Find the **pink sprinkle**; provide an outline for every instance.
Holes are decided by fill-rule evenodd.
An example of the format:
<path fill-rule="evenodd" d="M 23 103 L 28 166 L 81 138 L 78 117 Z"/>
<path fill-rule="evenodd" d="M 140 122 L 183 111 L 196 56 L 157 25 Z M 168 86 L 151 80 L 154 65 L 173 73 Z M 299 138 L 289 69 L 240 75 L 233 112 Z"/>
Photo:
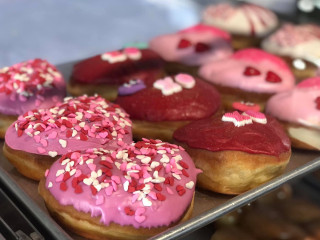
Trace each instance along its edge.
<path fill-rule="evenodd" d="M 65 174 L 61 174 L 56 178 L 56 182 L 60 182 L 63 181 L 64 175 Z"/>
<path fill-rule="evenodd" d="M 46 151 L 44 148 L 40 147 L 38 147 L 37 150 L 40 154 L 47 152 Z"/>
<path fill-rule="evenodd" d="M 139 223 L 143 223 L 141 222 L 145 221 L 146 217 L 142 215 L 138 216 L 139 215 L 135 215 L 135 220 Z"/>
<path fill-rule="evenodd" d="M 33 137 L 36 143 L 39 143 L 41 139 L 42 138 L 38 135 L 36 135 Z"/>
<path fill-rule="evenodd" d="M 110 187 L 105 188 L 106 195 L 108 196 L 112 195 L 113 191 L 113 187 L 112 186 L 108 186 Z"/>
<path fill-rule="evenodd" d="M 100 195 L 98 197 L 97 195 L 96 204 L 96 205 L 100 205 L 104 203 L 104 196 Z"/>
<path fill-rule="evenodd" d="M 96 165 L 92 163 L 89 163 L 88 166 L 91 171 L 95 171 L 96 167 Z"/>
<path fill-rule="evenodd" d="M 110 157 L 106 157 L 106 159 L 105 160 L 110 163 L 113 163 L 112 159 Z"/>
<path fill-rule="evenodd" d="M 75 175 L 75 177 L 79 177 L 82 173 L 82 171 L 78 169 L 77 168 Z"/>
<path fill-rule="evenodd" d="M 100 132 L 99 135 L 101 138 L 106 138 L 108 136 L 108 132 Z"/>
<path fill-rule="evenodd" d="M 41 143 L 43 147 L 47 147 L 48 146 L 48 142 L 44 139 L 41 139 L 40 142 Z"/>
<path fill-rule="evenodd" d="M 146 209 L 142 207 L 138 208 L 137 209 L 135 212 L 135 215 L 138 216 L 140 216 L 145 213 Z"/>
<path fill-rule="evenodd" d="M 122 171 L 126 171 L 127 162 L 123 162 L 120 166 L 120 170 Z"/>
<path fill-rule="evenodd" d="M 78 152 L 73 152 L 71 155 L 71 159 L 77 159 L 81 157 L 81 154 Z"/>
<path fill-rule="evenodd" d="M 45 177 L 47 177 L 49 173 L 49 169 L 46 169 L 45 173 Z"/>
<path fill-rule="evenodd" d="M 157 198 L 156 193 L 152 191 L 151 191 L 148 193 L 148 197 L 149 195 L 152 199 L 156 200 Z"/>
<path fill-rule="evenodd" d="M 55 139 L 57 137 L 57 133 L 58 132 L 55 131 L 51 132 L 48 136 L 49 139 Z"/>
<path fill-rule="evenodd" d="M 64 125 L 63 124 L 60 128 L 60 129 L 63 133 L 66 129 L 66 126 Z"/>
<path fill-rule="evenodd" d="M 41 105 L 41 101 L 37 99 L 35 101 L 35 106 L 38 107 Z"/>
<path fill-rule="evenodd" d="M 75 130 L 80 131 L 81 131 L 81 127 L 78 125 L 74 127 Z"/>
<path fill-rule="evenodd" d="M 172 190 L 168 187 L 166 187 L 167 192 L 171 195 L 174 194 Z"/>
<path fill-rule="evenodd" d="M 132 197 L 132 203 L 136 202 L 137 198 L 138 200 L 139 194 L 134 194 Z"/>
<path fill-rule="evenodd" d="M 170 173 L 171 171 L 171 165 L 169 164 L 167 164 L 165 168 L 166 173 Z"/>
<path fill-rule="evenodd" d="M 112 186 L 114 191 L 116 192 L 117 190 L 117 185 L 115 181 L 112 181 Z"/>
<path fill-rule="evenodd" d="M 120 184 L 121 183 L 120 178 L 119 176 L 111 176 L 111 178 L 115 183 Z"/>

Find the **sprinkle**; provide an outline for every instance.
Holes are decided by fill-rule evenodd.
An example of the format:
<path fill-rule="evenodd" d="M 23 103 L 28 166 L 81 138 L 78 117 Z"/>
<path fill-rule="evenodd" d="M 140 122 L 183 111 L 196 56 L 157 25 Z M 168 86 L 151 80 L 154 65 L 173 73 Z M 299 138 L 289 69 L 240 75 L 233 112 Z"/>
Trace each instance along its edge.
<path fill-rule="evenodd" d="M 64 174 L 65 170 L 63 169 L 61 169 L 56 172 L 56 177 L 61 176 L 59 175 Z"/>
<path fill-rule="evenodd" d="M 50 157 L 55 157 L 59 154 L 55 151 L 49 151 L 48 154 Z"/>
<path fill-rule="evenodd" d="M 186 188 L 191 189 L 194 187 L 194 183 L 195 182 L 191 181 L 185 184 Z"/>
<path fill-rule="evenodd" d="M 59 141 L 60 145 L 64 148 L 66 148 L 67 144 L 67 141 L 62 139 L 59 139 Z"/>
<path fill-rule="evenodd" d="M 183 87 L 189 89 L 193 88 L 195 85 L 195 80 L 191 75 L 185 74 L 177 74 L 175 77 L 175 81 Z"/>
<path fill-rule="evenodd" d="M 152 202 L 146 198 L 143 198 L 142 200 L 142 204 L 147 207 L 148 207 L 152 206 Z"/>
<path fill-rule="evenodd" d="M 240 115 L 239 112 L 235 111 L 231 113 L 225 113 L 222 118 L 222 121 L 227 122 L 233 122 L 236 127 L 246 126 L 244 125 L 249 124 L 253 123 L 252 122 L 252 119 L 248 116 Z"/>
<path fill-rule="evenodd" d="M 48 188 L 51 188 L 53 185 L 51 181 L 48 183 Z"/>
<path fill-rule="evenodd" d="M 267 123 L 267 119 L 265 115 L 263 113 L 250 110 L 247 111 L 242 114 L 248 116 L 252 119 L 252 121 L 262 124 L 266 124 Z"/>
<path fill-rule="evenodd" d="M 41 147 L 37 147 L 37 151 L 41 154 L 45 153 L 47 151 L 45 149 Z"/>
<path fill-rule="evenodd" d="M 45 173 L 45 177 L 47 177 L 49 173 L 49 169 L 46 169 Z"/>

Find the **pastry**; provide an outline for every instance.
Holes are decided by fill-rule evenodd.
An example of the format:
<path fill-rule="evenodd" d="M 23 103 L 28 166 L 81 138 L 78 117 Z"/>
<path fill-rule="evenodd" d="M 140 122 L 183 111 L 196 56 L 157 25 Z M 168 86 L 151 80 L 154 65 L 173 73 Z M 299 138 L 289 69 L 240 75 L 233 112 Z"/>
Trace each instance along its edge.
<path fill-rule="evenodd" d="M 320 57 L 320 27 L 313 24 L 309 24 L 295 25 L 288 23 L 286 23 L 278 30 L 267 38 L 262 42 L 262 48 L 266 51 L 281 56 L 288 64 L 292 70 L 298 81 L 319 75 Z"/>
<path fill-rule="evenodd" d="M 194 161 L 196 166 L 204 172 L 198 176 L 197 186 L 216 192 L 227 194 L 240 194 L 261 184 L 281 174 L 284 170 L 289 161 L 291 154 L 290 141 L 281 126 L 275 119 L 260 112 L 247 111 L 241 114 L 237 111 L 230 113 L 226 113 L 222 116 L 195 121 L 176 130 L 173 136 L 177 144 L 183 146 L 190 155 Z"/>
<path fill-rule="evenodd" d="M 51 64 L 45 60 L 39 59 L 33 59 L 0 69 L 0 138 L 4 138 L 6 129 L 16 120 L 19 115 L 32 109 L 50 107 L 56 103 L 61 102 L 66 95 L 65 84 L 64 80 L 60 72 Z"/>
<path fill-rule="evenodd" d="M 55 162 L 48 171 L 46 177 L 41 180 L 39 187 L 39 193 L 44 199 L 47 207 L 54 218 L 67 228 L 87 238 L 94 239 L 146 239 L 172 226 L 189 218 L 192 212 L 196 178 L 199 171 L 194 165 L 190 157 L 181 147 L 156 140 L 145 140 L 125 146 L 116 150 L 96 149 L 90 149 L 83 152 L 71 152 Z"/>
<path fill-rule="evenodd" d="M 221 4 L 211 5 L 205 8 L 202 18 L 204 23 L 213 26 L 220 28 L 230 33 L 232 37 L 232 44 L 233 48 L 237 50 L 249 47 L 258 47 L 261 41 L 266 35 L 275 30 L 279 23 L 278 18 L 273 12 L 263 7 L 251 4 L 241 4 L 219 3 Z"/>
<path fill-rule="evenodd" d="M 233 102 L 241 102 L 241 101 L 254 103 L 260 105 L 260 109 L 263 111 L 265 103 L 270 96 L 276 93 L 289 90 L 293 88 L 295 83 L 295 79 L 290 69 L 282 59 L 274 55 L 258 49 L 251 48 L 238 51 L 228 58 L 223 60 L 209 63 L 202 65 L 199 71 L 199 76 L 214 85 L 222 95 L 222 100 L 224 107 L 228 110 L 232 109 Z"/>
<path fill-rule="evenodd" d="M 77 98 L 66 97 L 64 101 L 51 108 L 29 111 L 24 114 L 19 116 L 18 120 L 11 125 L 6 132 L 4 148 L 4 154 L 20 173 L 31 179 L 39 180 L 54 161 L 62 155 L 75 150 L 83 150 L 95 147 L 106 147 L 114 149 L 132 141 L 131 124 L 127 114 L 118 106 L 109 102 L 98 96 L 90 97 L 82 96 Z"/>
<path fill-rule="evenodd" d="M 116 51 L 108 52 L 81 61 L 74 66 L 68 86 L 68 91 L 71 95 L 76 96 L 86 94 L 91 95 L 98 94 L 109 100 L 114 100 L 117 95 L 117 90 L 120 85 L 135 79 L 139 79 L 145 82 L 152 82 L 163 75 L 163 71 L 164 63 L 160 56 L 154 52 L 148 49 L 141 49 L 130 47 Z"/>
<path fill-rule="evenodd" d="M 169 74 L 175 74 L 181 72 L 192 74 L 196 74 L 199 66 L 205 63 L 224 58 L 232 54 L 232 48 L 230 44 L 230 35 L 227 33 L 215 27 L 207 26 L 201 24 L 196 25 L 175 33 L 167 34 L 153 38 L 149 43 L 149 47 L 156 52 L 167 62 L 166 69 Z"/>
<path fill-rule="evenodd" d="M 165 77 L 154 82 L 153 86 L 149 87 L 145 86 L 141 82 L 125 87 L 119 88 L 119 95 L 115 102 L 125 109 L 128 113 L 133 122 L 133 135 L 135 139 L 140 139 L 144 137 L 156 139 L 160 139 L 166 141 L 172 141 L 172 134 L 177 128 L 186 124 L 191 121 L 212 116 L 220 110 L 220 95 L 214 87 L 207 83 L 199 79 L 187 74 L 177 74 L 177 75 Z"/>
<path fill-rule="evenodd" d="M 301 82 L 292 90 L 277 94 L 270 98 L 267 103 L 266 110 L 267 113 L 274 116 L 283 124 L 292 143 L 292 146 L 297 148 L 313 150 L 320 150 L 320 140 L 319 136 L 320 132 L 320 77 L 313 77 L 305 80 Z"/>

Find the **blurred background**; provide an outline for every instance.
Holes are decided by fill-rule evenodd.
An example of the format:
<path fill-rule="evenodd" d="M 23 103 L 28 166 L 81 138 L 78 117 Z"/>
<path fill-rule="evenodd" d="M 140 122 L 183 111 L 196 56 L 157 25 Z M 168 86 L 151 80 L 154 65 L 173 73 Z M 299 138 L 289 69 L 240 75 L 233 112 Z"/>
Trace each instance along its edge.
<path fill-rule="evenodd" d="M 187 0 L 97 0 L 93 1 L 83 0 L 70 0 L 66 1 L 60 0 L 31 0 L 27 1 L 21 0 L 0 0 L 0 26 L 1 30 L 0 45 L 0 67 L 6 66 L 29 59 L 38 57 L 46 59 L 54 64 L 61 64 L 85 58 L 106 51 L 120 48 L 127 43 L 139 41 L 146 42 L 154 36 L 165 33 L 173 32 L 196 23 L 200 20 L 203 7 L 209 4 L 222 1 L 206 0 L 195 1 Z M 320 14 L 317 8 L 320 4 L 319 0 L 302 0 L 298 1 L 292 0 L 261 0 L 259 1 L 249 1 L 269 7 L 293 21 L 309 21 L 317 18 Z M 298 10 L 297 5 L 305 11 Z"/>

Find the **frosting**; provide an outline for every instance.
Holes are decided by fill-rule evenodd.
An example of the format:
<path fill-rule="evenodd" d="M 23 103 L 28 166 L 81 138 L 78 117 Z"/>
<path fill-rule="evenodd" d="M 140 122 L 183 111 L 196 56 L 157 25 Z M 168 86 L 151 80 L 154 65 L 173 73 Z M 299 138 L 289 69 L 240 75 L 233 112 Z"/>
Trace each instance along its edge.
<path fill-rule="evenodd" d="M 34 108 L 49 107 L 58 101 L 62 101 L 66 94 L 65 87 L 65 83 L 63 78 L 56 68 L 45 60 L 39 59 L 33 59 L 0 69 L 0 113 L 7 115 L 19 115 Z"/>
<path fill-rule="evenodd" d="M 95 147 L 108 147 L 112 149 L 123 145 L 132 141 L 131 124 L 127 114 L 118 106 L 105 100 L 98 96 L 90 97 L 82 96 L 77 98 L 66 97 L 63 102 L 51 108 L 28 111 L 24 115 L 20 115 L 17 121 L 12 124 L 7 131 L 5 137 L 5 142 L 10 148 L 36 154 L 45 155 L 60 155 L 75 150 L 83 150 Z"/>
<path fill-rule="evenodd" d="M 118 88 L 118 94 L 121 95 L 130 95 L 143 89 L 146 88 L 144 82 L 139 79 L 137 80 L 130 80 L 129 83 L 125 83 Z"/>
<path fill-rule="evenodd" d="M 288 90 L 294 87 L 295 79 L 291 71 L 285 62 L 281 58 L 265 52 L 261 50 L 252 48 L 252 49 L 241 50 L 235 53 L 230 57 L 226 59 L 205 64 L 199 68 L 199 75 L 206 80 L 214 84 L 227 87 L 237 88 L 251 92 L 270 93 L 274 93 Z"/>
<path fill-rule="evenodd" d="M 317 26 L 312 24 L 296 25 L 286 23 L 280 29 L 263 41 L 262 44 L 263 49 L 276 54 L 285 56 L 289 56 L 293 58 L 300 58 L 308 60 L 315 63 L 319 66 L 320 64 L 320 28 Z"/>
<path fill-rule="evenodd" d="M 129 81 L 132 79 L 141 79 L 146 83 L 149 81 L 154 81 L 154 77 L 160 75 L 163 71 L 163 67 L 164 63 L 160 56 L 154 52 L 148 49 L 126 48 L 118 51 L 109 52 L 86 59 L 78 63 L 74 66 L 71 78 L 73 81 L 81 83 L 98 84 L 116 84 L 120 85 Z"/>
<path fill-rule="evenodd" d="M 320 126 L 320 113 L 319 106 L 320 86 L 320 77 L 316 77 L 307 79 L 298 84 L 295 88 L 289 91 L 277 94 L 271 97 L 267 103 L 266 108 L 266 112 L 276 117 L 281 120 L 285 121 L 304 125 L 319 128 Z"/>
<path fill-rule="evenodd" d="M 261 109 L 259 105 L 254 103 L 249 102 L 245 102 L 241 101 L 242 102 L 233 102 L 232 105 L 233 109 L 244 112 L 250 110 L 258 112 L 262 110 Z"/>
<path fill-rule="evenodd" d="M 199 119 L 211 116 L 212 115 L 217 112 L 220 106 L 220 95 L 214 87 L 207 83 L 195 78 L 195 85 L 189 89 L 183 87 L 178 83 L 174 82 L 173 78 L 177 81 L 188 82 L 188 86 L 192 81 L 193 77 L 184 74 L 182 75 L 178 74 L 175 77 L 168 77 L 159 81 L 155 82 L 156 87 L 159 83 L 159 89 L 152 87 L 148 87 L 134 94 L 126 96 L 118 96 L 116 103 L 123 107 L 130 115 L 131 119 L 151 121 L 153 122 L 164 121 L 182 121 Z M 176 87 L 183 90 L 167 95 L 162 92 L 164 91 L 173 91 Z M 165 86 L 169 86 L 167 90 Z"/>
<path fill-rule="evenodd" d="M 230 36 L 225 32 L 219 29 L 212 27 L 199 24 L 180 31 L 176 33 L 159 36 L 152 39 L 149 43 L 149 47 L 156 52 L 167 61 L 173 62 L 177 62 L 191 66 L 197 66 L 207 62 L 225 58 L 233 52 L 230 43 Z"/>
<path fill-rule="evenodd" d="M 177 222 L 188 208 L 192 200 L 195 188 L 196 176 L 201 171 L 196 169 L 190 157 L 181 147 L 156 140 L 145 140 L 115 150 L 97 149 L 90 149 L 84 152 L 75 152 L 65 155 L 53 164 L 47 173 L 46 182 L 46 187 L 61 205 L 71 205 L 78 211 L 90 213 L 92 217 L 99 217 L 102 224 L 108 225 L 112 222 L 122 225 L 131 225 L 136 228 L 143 227 L 149 228 L 153 227 L 168 226 L 172 223 Z"/>
<path fill-rule="evenodd" d="M 240 127 L 236 127 L 233 122 L 228 122 L 222 121 L 221 115 L 216 117 L 195 121 L 176 130 L 173 136 L 177 141 L 185 143 L 190 147 L 193 148 L 203 149 L 215 152 L 218 151 L 230 150 L 241 151 L 254 154 L 263 154 L 277 156 L 290 150 L 290 141 L 279 123 L 273 118 L 267 115 L 267 123 L 263 124 L 254 121 L 250 124 L 246 124 Z"/>
<path fill-rule="evenodd" d="M 239 34 L 249 36 L 255 36 L 262 37 L 264 36 L 274 29 L 275 29 L 278 24 L 278 19 L 276 15 L 268 9 L 258 6 L 251 4 L 243 4 L 234 6 L 227 3 L 220 3 L 222 4 L 211 5 L 206 8 L 203 13 L 203 20 L 205 24 L 212 25 L 220 28 L 233 34 Z"/>

